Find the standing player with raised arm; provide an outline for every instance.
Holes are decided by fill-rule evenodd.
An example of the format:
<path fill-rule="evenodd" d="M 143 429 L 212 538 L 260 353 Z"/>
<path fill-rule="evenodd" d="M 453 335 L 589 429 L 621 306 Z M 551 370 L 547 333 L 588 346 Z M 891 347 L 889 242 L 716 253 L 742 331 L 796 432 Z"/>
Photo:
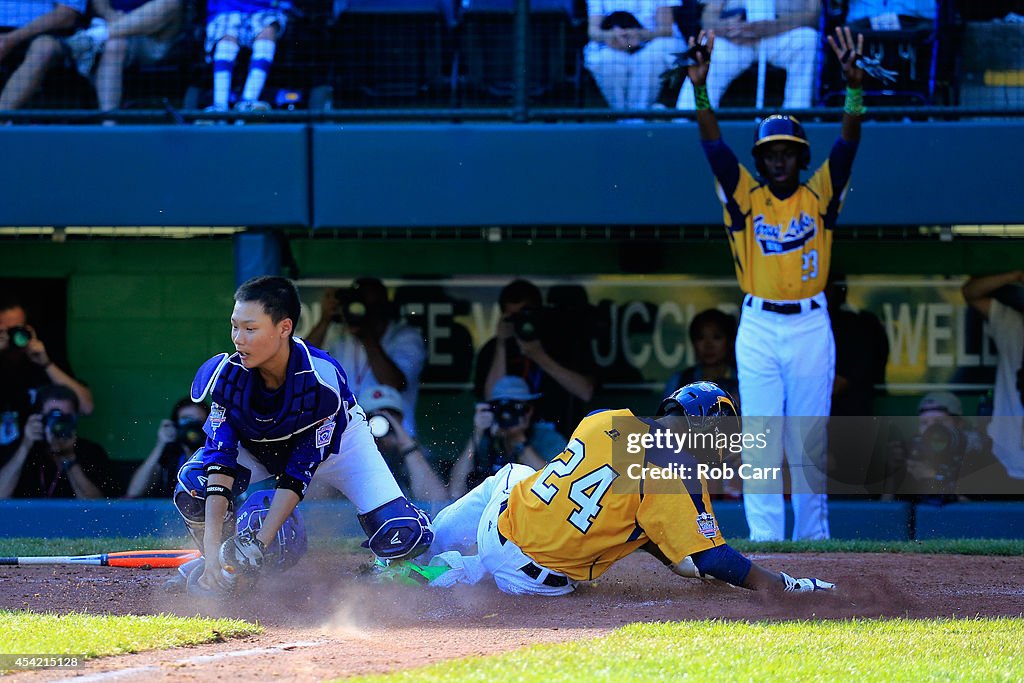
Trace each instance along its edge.
<path fill-rule="evenodd" d="M 201 366 L 192 385 L 191 400 L 212 399 L 211 411 L 204 428 L 207 443 L 182 467 L 174 500 L 190 532 L 204 552 L 205 565 L 198 577 L 189 576 L 189 592 L 213 596 L 233 588 L 229 567 L 251 573 L 260 569 L 272 544 L 283 545 L 277 533 L 289 523 L 314 474 L 343 493 L 356 506 L 360 523 L 369 538 L 366 544 L 379 558 L 411 557 L 428 547 L 432 537 L 428 519 L 405 498 L 374 443 L 365 414 L 349 389 L 345 372 L 331 356 L 292 335 L 300 313 L 300 300 L 294 284 L 284 277 L 263 276 L 250 279 L 237 289 L 230 323 L 235 353 L 216 355 Z M 234 521 L 233 498 L 242 488 L 236 483 L 271 480 L 274 490 L 268 505 L 259 509 L 263 518 L 225 540 L 224 525 L 206 520 Z"/>
<path fill-rule="evenodd" d="M 744 460 L 758 466 L 782 466 L 784 446 L 793 484 L 794 539 L 829 538 L 826 486 L 826 421 L 829 414 L 835 363 L 835 347 L 823 291 L 828 277 L 833 232 L 846 190 L 861 133 L 864 70 L 857 63 L 863 48 L 863 35 L 855 43 L 849 28 L 838 28 L 829 43 L 842 65 L 848 86 L 840 136 L 826 161 L 803 183 L 799 173 L 810 165 L 810 146 L 802 125 L 792 116 L 774 114 L 759 122 L 753 152 L 758 178 L 751 174 L 724 142 L 705 87 L 714 52 L 714 32 L 702 33 L 690 45 L 693 61 L 687 70 L 696 98 L 696 116 L 703 148 L 714 174 L 738 281 L 745 294 L 736 345 L 740 397 L 749 430 L 762 431 L 770 426 L 784 427 L 783 438 L 771 438 L 769 448 L 743 452 Z M 784 503 L 780 480 L 745 481 L 744 504 L 751 540 L 782 540 L 785 530 Z"/>

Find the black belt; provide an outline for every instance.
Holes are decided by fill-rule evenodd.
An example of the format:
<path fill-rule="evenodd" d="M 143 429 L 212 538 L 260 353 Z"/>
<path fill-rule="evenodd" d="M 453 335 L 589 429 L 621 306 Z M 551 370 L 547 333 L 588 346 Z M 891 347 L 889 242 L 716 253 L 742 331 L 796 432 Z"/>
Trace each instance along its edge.
<path fill-rule="evenodd" d="M 554 588 L 561 588 L 567 586 L 569 582 L 568 576 L 551 574 L 549 569 L 549 572 L 542 582 L 546 586 Z M 544 570 L 538 565 L 531 561 L 518 569 L 535 581 Z M 498 536 L 499 542 L 502 546 L 506 544 L 508 539 L 502 535 L 496 524 L 495 529 Z M 508 505 L 507 500 L 501 504 L 499 511 L 499 516 L 507 509 Z"/>
<path fill-rule="evenodd" d="M 765 300 L 763 300 L 760 306 L 761 310 L 787 315 L 799 314 L 803 312 L 802 304 L 796 303 L 777 303 Z M 821 308 L 817 301 L 812 299 L 809 310 L 813 310 Z M 748 297 L 745 303 L 746 307 L 753 307 L 752 299 Z"/>

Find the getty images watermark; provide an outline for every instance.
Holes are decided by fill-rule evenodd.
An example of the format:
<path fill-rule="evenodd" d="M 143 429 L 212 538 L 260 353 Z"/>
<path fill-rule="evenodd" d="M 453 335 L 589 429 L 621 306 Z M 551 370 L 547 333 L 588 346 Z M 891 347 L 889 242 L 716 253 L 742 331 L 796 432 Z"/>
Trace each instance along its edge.
<path fill-rule="evenodd" d="M 774 453 L 773 446 L 780 446 L 779 432 L 771 425 L 754 422 L 748 425 L 735 418 L 721 418 L 708 430 L 687 429 L 686 422 L 673 428 L 660 424 L 653 418 L 632 417 L 612 418 L 612 428 L 604 432 L 611 440 L 611 465 L 616 474 L 611 490 L 618 493 L 698 495 L 706 484 L 715 481 L 732 486 L 742 481 L 754 481 L 772 488 L 783 486 L 783 470 L 778 460 L 759 456 Z"/>
<path fill-rule="evenodd" d="M 617 448 L 614 457 L 629 480 L 731 480 L 737 477 L 743 480 L 782 480 L 782 468 L 775 466 L 760 466 L 747 462 L 740 464 L 734 456 L 768 448 L 770 435 L 766 432 L 751 433 L 727 428 L 712 432 L 679 431 L 661 427 L 643 431 L 629 431 L 625 434 L 624 447 Z"/>

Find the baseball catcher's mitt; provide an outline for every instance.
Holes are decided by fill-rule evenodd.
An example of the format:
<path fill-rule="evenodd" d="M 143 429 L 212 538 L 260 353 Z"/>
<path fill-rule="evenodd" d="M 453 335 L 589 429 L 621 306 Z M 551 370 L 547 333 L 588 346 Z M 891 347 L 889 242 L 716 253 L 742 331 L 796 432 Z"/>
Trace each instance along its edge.
<path fill-rule="evenodd" d="M 252 531 L 246 530 L 224 541 L 219 550 L 219 557 L 225 576 L 229 577 L 233 592 L 245 592 L 251 590 L 257 582 L 265 562 L 265 548 Z"/>

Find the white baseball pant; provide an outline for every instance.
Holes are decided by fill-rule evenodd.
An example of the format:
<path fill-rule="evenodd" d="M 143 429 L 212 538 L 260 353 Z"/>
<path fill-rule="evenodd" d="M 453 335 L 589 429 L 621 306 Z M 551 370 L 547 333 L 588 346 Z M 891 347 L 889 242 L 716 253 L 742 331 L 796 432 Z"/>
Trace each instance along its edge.
<path fill-rule="evenodd" d="M 835 368 L 835 346 L 824 294 L 795 302 L 777 302 L 800 305 L 801 313 L 785 314 L 762 309 L 765 300 L 749 295 L 745 297 L 736 343 L 736 355 L 744 433 L 758 434 L 768 430 L 765 448 L 744 449 L 743 460 L 757 468 L 782 467 L 784 450 L 789 467 L 794 515 L 793 539 L 827 539 L 829 535 L 826 487 L 827 426 Z M 785 539 L 785 510 L 781 479 L 744 480 L 744 505 L 751 541 Z"/>
<path fill-rule="evenodd" d="M 458 578 L 447 582 L 475 583 L 490 573 L 500 591 L 511 594 L 562 595 L 573 591 L 576 583 L 569 579 L 566 585 L 553 587 L 543 582 L 550 577 L 565 577 L 561 574 L 538 566 L 509 539 L 502 543 L 498 530 L 498 518 L 514 485 L 537 472 L 528 466 L 509 463 L 458 500 L 440 511 L 433 521 L 434 540 L 430 549 L 432 554 L 456 570 Z M 535 577 L 523 572 L 521 568 L 531 566 L 541 570 Z M 475 543 L 477 550 L 476 556 L 466 555 Z"/>
<path fill-rule="evenodd" d="M 313 480 L 334 487 L 353 503 L 359 514 L 364 514 L 404 495 L 378 449 L 370 431 L 364 412 L 360 406 L 356 405 L 349 409 L 348 422 L 340 440 L 339 452 L 330 455 L 320 464 L 314 473 Z M 264 466 L 252 457 L 246 449 L 240 447 L 238 462 L 252 471 L 252 481 L 256 482 L 271 476 Z"/>

